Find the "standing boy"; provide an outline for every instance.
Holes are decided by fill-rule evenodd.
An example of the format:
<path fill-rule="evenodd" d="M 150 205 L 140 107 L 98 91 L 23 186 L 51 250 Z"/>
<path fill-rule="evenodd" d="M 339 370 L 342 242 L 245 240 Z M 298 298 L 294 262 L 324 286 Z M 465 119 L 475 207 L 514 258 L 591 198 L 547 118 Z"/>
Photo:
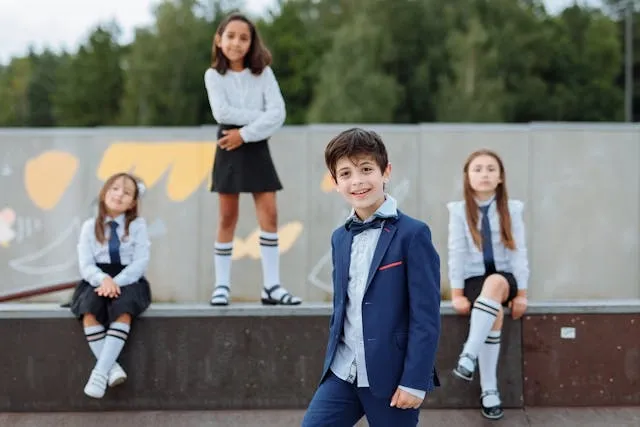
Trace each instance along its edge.
<path fill-rule="evenodd" d="M 325 161 L 339 192 L 353 208 L 345 224 L 334 231 L 331 242 L 332 250 L 334 294 L 328 346 L 321 381 L 305 415 L 302 427 L 352 427 L 365 414 L 370 426 L 415 427 L 418 422 L 419 408 L 426 394 L 440 384 L 434 367 L 440 332 L 440 260 L 431 240 L 431 234 L 427 225 L 399 211 L 395 200 L 384 192 L 391 170 L 385 145 L 376 133 L 355 128 L 343 132 L 330 141 L 325 151 Z"/>

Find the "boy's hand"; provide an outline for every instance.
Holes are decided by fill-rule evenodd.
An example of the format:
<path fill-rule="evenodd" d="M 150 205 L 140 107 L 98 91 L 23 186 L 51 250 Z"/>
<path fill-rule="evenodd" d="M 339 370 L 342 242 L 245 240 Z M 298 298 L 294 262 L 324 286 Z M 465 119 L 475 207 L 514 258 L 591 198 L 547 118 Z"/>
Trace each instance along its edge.
<path fill-rule="evenodd" d="M 452 305 L 454 309 L 458 314 L 462 314 L 465 315 L 470 313 L 470 311 L 471 305 L 469 299 L 464 296 L 456 296 L 452 298 Z"/>
<path fill-rule="evenodd" d="M 518 295 L 510 303 L 512 314 L 513 319 L 518 319 L 522 317 L 527 307 L 527 297 L 523 295 Z"/>
<path fill-rule="evenodd" d="M 230 151 L 235 149 L 241 146 L 244 142 L 239 132 L 239 129 L 232 129 L 230 130 L 226 130 L 222 132 L 225 136 L 218 140 L 218 146 L 223 149 Z"/>
<path fill-rule="evenodd" d="M 399 388 L 398 387 L 396 391 L 392 397 L 390 405 L 392 407 L 396 407 L 400 409 L 418 409 L 424 400 L 419 398 L 410 393 Z"/>
<path fill-rule="evenodd" d="M 121 292 L 119 286 L 114 282 L 112 278 L 108 276 L 104 279 L 99 287 L 94 290 L 98 295 L 103 297 L 114 298 L 120 295 Z"/>

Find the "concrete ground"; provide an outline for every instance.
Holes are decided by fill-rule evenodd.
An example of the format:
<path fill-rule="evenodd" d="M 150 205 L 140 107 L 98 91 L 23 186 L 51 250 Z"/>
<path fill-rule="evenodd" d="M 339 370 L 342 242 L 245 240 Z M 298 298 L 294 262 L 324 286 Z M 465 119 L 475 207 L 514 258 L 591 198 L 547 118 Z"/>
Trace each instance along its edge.
<path fill-rule="evenodd" d="M 290 427 L 300 426 L 304 411 L 254 410 L 248 411 L 137 412 L 53 413 L 0 413 L 0 426 L 5 427 L 112 427 L 116 426 L 189 427 L 233 427 L 237 426 L 250 427 Z M 524 410 L 507 410 L 504 419 L 499 421 L 491 421 L 483 419 L 478 410 L 425 410 L 421 412 L 420 427 L 506 426 L 513 427 L 528 426 L 633 427 L 640 427 L 640 407 L 629 408 L 528 408 Z M 367 427 L 366 421 L 362 420 L 356 427 Z"/>

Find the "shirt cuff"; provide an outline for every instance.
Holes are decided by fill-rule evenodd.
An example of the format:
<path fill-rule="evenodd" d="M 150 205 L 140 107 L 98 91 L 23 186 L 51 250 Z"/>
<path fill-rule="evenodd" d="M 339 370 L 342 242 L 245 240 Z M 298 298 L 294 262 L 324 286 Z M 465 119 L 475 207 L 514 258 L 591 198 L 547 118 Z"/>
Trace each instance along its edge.
<path fill-rule="evenodd" d="M 100 272 L 95 274 L 91 281 L 89 281 L 90 285 L 97 288 L 101 285 L 103 280 L 108 276 L 105 272 Z"/>
<path fill-rule="evenodd" d="M 457 280 L 450 280 L 450 287 L 453 289 L 464 289 L 464 280 L 460 279 L 455 279 Z"/>
<path fill-rule="evenodd" d="M 253 141 L 248 141 L 249 136 L 246 135 L 246 131 L 244 127 L 243 127 L 239 129 L 239 133 L 242 138 L 244 142 L 245 143 L 249 143 Z"/>
<path fill-rule="evenodd" d="M 400 385 L 399 388 L 407 392 L 420 399 L 424 400 L 426 393 L 426 391 L 414 389 Z"/>

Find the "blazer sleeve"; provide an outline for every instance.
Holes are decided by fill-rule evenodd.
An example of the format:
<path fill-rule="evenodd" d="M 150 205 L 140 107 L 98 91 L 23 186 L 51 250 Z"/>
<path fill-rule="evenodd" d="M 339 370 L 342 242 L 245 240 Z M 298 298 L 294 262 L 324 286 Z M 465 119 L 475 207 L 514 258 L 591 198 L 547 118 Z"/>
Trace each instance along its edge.
<path fill-rule="evenodd" d="M 528 253 L 526 243 L 525 226 L 523 216 L 524 206 L 523 202 L 516 200 L 509 200 L 509 209 L 511 217 L 513 237 L 515 241 L 516 249 L 510 252 L 511 266 L 517 282 L 518 288 L 523 290 L 528 288 L 528 283 L 530 271 L 528 261 Z"/>
<path fill-rule="evenodd" d="M 408 341 L 403 373 L 399 384 L 412 389 L 424 391 L 430 391 L 434 388 L 433 379 L 436 355 L 440 334 L 440 261 L 438 253 L 433 245 L 430 230 L 426 224 L 422 224 L 415 234 L 411 241 L 407 258 L 407 272 L 409 299 L 409 318 Z"/>
<path fill-rule="evenodd" d="M 452 202 L 447 205 L 449 212 L 448 235 L 448 276 L 451 289 L 464 289 L 464 269 L 465 259 L 467 252 L 467 245 L 465 229 L 467 226 L 464 214 L 464 202 Z"/>

